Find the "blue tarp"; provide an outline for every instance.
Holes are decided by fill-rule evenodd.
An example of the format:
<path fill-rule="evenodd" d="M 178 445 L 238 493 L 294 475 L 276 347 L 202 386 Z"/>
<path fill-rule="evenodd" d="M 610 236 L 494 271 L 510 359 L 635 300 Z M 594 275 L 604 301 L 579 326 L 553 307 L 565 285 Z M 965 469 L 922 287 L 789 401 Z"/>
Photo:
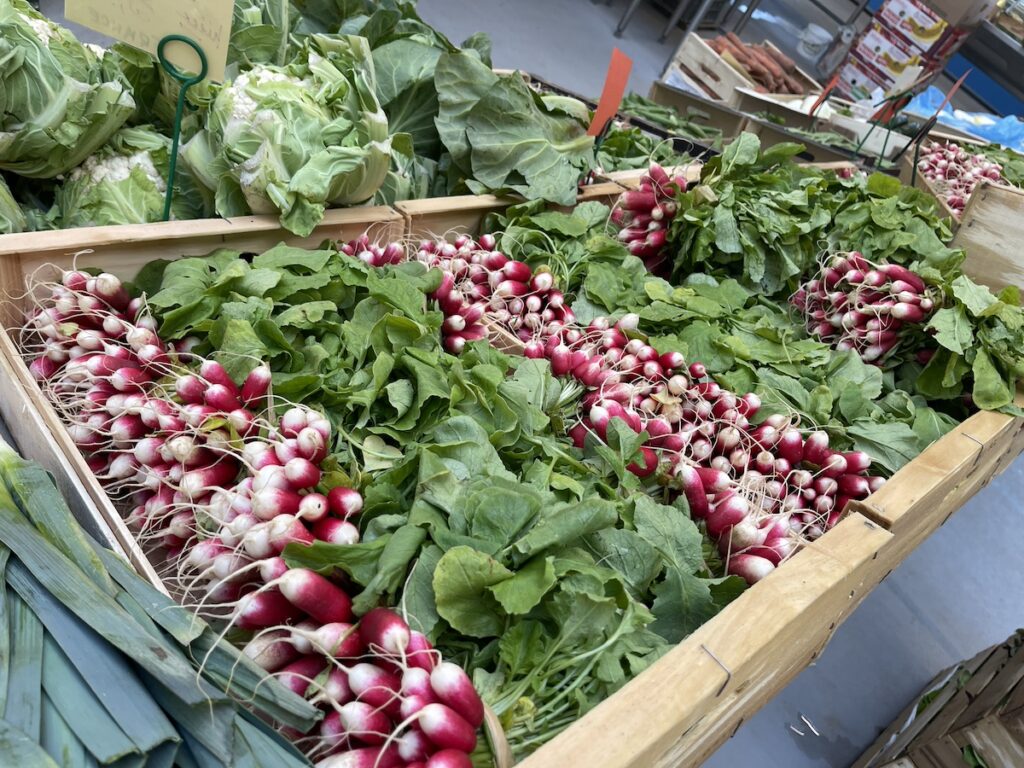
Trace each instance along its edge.
<path fill-rule="evenodd" d="M 1019 152 L 1024 153 L 1024 122 L 1014 116 L 999 117 L 985 113 L 968 113 L 961 110 L 954 110 L 948 104 L 938 118 L 943 123 Z M 934 114 L 945 98 L 945 94 L 933 85 L 926 90 L 915 96 L 905 110 L 928 118 Z"/>

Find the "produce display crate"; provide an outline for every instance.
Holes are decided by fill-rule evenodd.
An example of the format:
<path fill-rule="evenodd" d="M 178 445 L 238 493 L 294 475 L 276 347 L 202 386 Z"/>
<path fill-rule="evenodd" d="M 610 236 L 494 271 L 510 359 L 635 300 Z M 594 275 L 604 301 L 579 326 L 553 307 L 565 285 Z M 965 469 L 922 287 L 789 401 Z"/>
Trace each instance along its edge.
<path fill-rule="evenodd" d="M 880 579 L 887 568 L 878 556 L 892 535 L 865 518 L 854 513 L 753 588 L 579 724 L 522 764 L 535 767 L 562 768 L 567 765 L 638 766 L 651 764 L 644 756 L 665 754 L 662 765 L 679 764 L 678 753 L 707 755 L 727 736 L 736 723 L 762 705 L 819 653 L 837 626 Z M 26 447 L 26 452 L 66 483 L 79 482 L 80 512 L 110 527 L 138 570 L 159 585 L 154 567 L 147 562 L 97 480 L 92 476 L 57 416 L 19 358 L 10 330 L 20 325 L 18 302 L 4 304 L 0 348 L 14 381 L 7 381 L 6 411 L 39 415 L 55 440 Z M 152 257 L 199 254 L 219 244 L 265 248 L 287 237 L 281 231 L 264 227 L 254 232 L 241 223 L 229 224 L 234 239 L 180 238 L 169 244 L 164 238 L 136 233 L 129 244 L 113 236 L 106 245 L 90 233 L 80 232 L 91 244 L 91 251 L 78 256 L 78 266 L 97 266 L 129 279 Z M 44 262 L 71 266 L 75 248 L 34 246 L 22 237 L 20 246 L 0 238 L 0 278 L 7 293 L 20 294 L 26 276 Z M 635 739 L 615 738 L 616 750 L 603 745 L 598 756 L 586 762 L 576 762 L 580 740 L 589 741 L 592 724 L 605 718 L 619 722 L 636 715 L 639 701 L 644 720 L 657 720 L 660 728 L 648 730 L 652 739 L 642 752 Z M 403 233 L 410 222 L 388 208 L 369 218 L 369 209 L 349 209 L 343 226 L 330 233 L 336 237 L 349 238 L 366 226 L 378 227 L 385 237 Z M 450 201 L 457 211 L 444 219 L 466 232 L 479 223 L 481 211 L 495 209 L 494 199 L 481 199 L 474 205 L 467 200 Z M 618 185 L 594 186 L 586 196 L 618 194 Z M 671 705 L 647 708 L 658 697 L 672 697 Z M 675 685 L 663 685 L 666 675 L 679 682 Z M 23 423 L 13 418 L 12 425 L 18 432 Z"/>
<path fill-rule="evenodd" d="M 1003 643 L 987 648 L 975 656 L 940 672 L 860 757 L 852 768 L 964 768 L 964 751 L 970 750 L 991 768 L 1024 765 L 1024 632 L 1020 630 Z"/>
<path fill-rule="evenodd" d="M 689 110 L 696 110 L 706 115 L 706 120 L 702 120 L 707 126 L 719 129 L 726 141 L 738 135 L 746 118 L 744 114 L 718 102 L 689 93 L 662 81 L 654 81 L 648 95 L 656 103 L 673 107 L 685 116 Z"/>
<path fill-rule="evenodd" d="M 397 202 L 394 207 L 404 218 L 405 235 L 412 239 L 453 234 L 478 234 L 487 214 L 500 212 L 521 201 L 512 198 L 489 195 L 464 195 Z M 597 201 L 612 206 L 625 188 L 614 181 L 603 181 L 580 188 L 576 202 Z M 568 210 L 572 209 L 555 205 L 555 209 Z"/>
<path fill-rule="evenodd" d="M 761 94 L 750 88 L 744 87 L 738 89 L 738 99 L 735 108 L 748 115 L 754 115 L 760 113 L 766 113 L 785 119 L 786 125 L 806 130 L 814 130 L 820 121 L 813 116 L 776 100 L 782 100 L 800 102 L 804 98 L 798 96 L 774 94 Z"/>
<path fill-rule="evenodd" d="M 790 142 L 803 144 L 806 149 L 797 156 L 804 160 L 815 163 L 844 161 L 851 162 L 856 160 L 856 155 L 806 138 L 789 132 L 782 126 L 754 117 L 748 117 L 740 130 L 751 133 L 759 137 L 764 148 L 780 143 Z"/>
<path fill-rule="evenodd" d="M 708 96 L 721 101 L 729 106 L 736 107 L 740 102 L 741 96 L 737 88 L 754 88 L 758 85 L 743 68 L 737 64 L 735 66 L 715 51 L 699 35 L 691 33 L 684 38 L 667 67 L 661 79 L 668 79 L 673 71 L 681 74 L 684 80 L 696 85 Z M 797 67 L 795 76 L 805 88 L 806 94 L 821 93 L 821 85 L 810 75 Z M 768 47 L 776 48 L 769 42 L 765 42 Z"/>
<path fill-rule="evenodd" d="M 641 179 L 645 172 L 640 170 L 624 171 L 608 174 L 607 178 L 627 188 L 635 188 L 639 186 Z M 671 175 L 683 173 L 689 182 L 696 182 L 700 180 L 702 164 L 697 161 L 684 166 L 672 166 L 665 169 Z M 804 162 L 798 164 L 810 167 L 814 167 L 826 170 L 857 170 L 859 166 L 854 162 L 846 160 L 816 163 L 812 162 Z"/>
<path fill-rule="evenodd" d="M 563 768 L 570 765 L 635 768 L 697 765 L 822 652 L 837 627 L 882 578 L 953 511 L 1011 461 L 1024 446 L 1024 420 L 982 412 L 942 438 L 863 503 L 851 505 L 844 520 L 745 593 L 617 693 L 520 764 L 527 768 Z M 33 423 L 7 415 L 23 413 L 48 426 L 54 439 L 24 446 L 27 453 L 54 473 L 71 494 L 79 494 L 79 511 L 108 527 L 139 570 L 156 583 L 156 572 L 146 560 L 19 357 L 10 331 L 21 324 L 17 299 L 3 305 L 0 350 L 8 362 L 4 414 L 18 434 Z M 77 231 L 91 250 L 78 256 L 78 266 L 98 266 L 128 279 L 149 259 L 204 253 L 217 245 L 261 249 L 291 238 L 259 218 L 221 224 L 220 233 L 205 232 L 202 224 L 154 225 L 129 237 L 113 235 L 126 228 L 113 228 L 105 243 L 91 231 Z M 331 212 L 323 228 L 307 240 L 315 244 L 328 237 L 347 239 L 369 227 L 386 237 L 442 231 L 476 231 L 485 215 L 509 202 L 487 197 L 440 200 L 398 205 L 405 211 L 363 208 Z M 56 247 L 37 234 L 0 238 L 0 282 L 8 295 L 20 295 L 25 277 L 44 262 L 70 266 L 75 259 L 74 231 L 61 233 Z M 584 200 L 618 195 L 619 185 L 595 185 L 584 192 Z M 191 227 L 194 239 L 180 231 Z"/>
<path fill-rule="evenodd" d="M 275 216 L 253 216 L 228 219 L 160 223 L 145 225 L 114 226 L 4 235 L 0 239 L 0 354 L 3 358 L 0 370 L 0 412 L 17 438 L 22 454 L 37 461 L 51 473 L 79 520 L 102 541 L 126 556 L 139 573 L 163 590 L 160 580 L 104 491 L 87 466 L 58 417 L 21 360 L 15 344 L 25 302 L 25 279 L 49 263 L 62 267 L 98 267 L 129 280 L 145 265 L 155 259 L 202 255 L 218 248 L 263 251 L 281 242 L 314 248 L 326 240 L 349 240 L 367 231 L 382 238 L 400 238 L 404 232 L 402 216 L 388 206 L 329 210 L 310 237 L 300 238 L 282 229 Z"/>

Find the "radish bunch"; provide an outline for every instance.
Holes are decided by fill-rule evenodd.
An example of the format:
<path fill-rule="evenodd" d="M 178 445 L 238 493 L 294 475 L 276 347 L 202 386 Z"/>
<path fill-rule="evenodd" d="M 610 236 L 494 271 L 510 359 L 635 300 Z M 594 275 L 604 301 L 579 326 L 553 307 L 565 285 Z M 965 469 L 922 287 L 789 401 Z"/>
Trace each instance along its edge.
<path fill-rule="evenodd" d="M 687 364 L 679 353 L 659 353 L 637 334 L 638 316 L 628 315 L 614 323 L 599 317 L 585 327 L 564 326 L 556 334 L 527 343 L 525 355 L 550 359 L 554 375 L 574 377 L 584 388 L 579 421 L 569 431 L 575 445 L 582 448 L 589 433 L 606 442 L 611 421 L 617 419 L 635 433 L 647 432 L 648 438 L 640 450 L 641 460 L 628 466 L 640 478 L 654 477 L 685 494 L 693 518 L 704 520 L 708 531 L 727 560 L 727 569 L 753 584 L 794 552 L 801 538 L 816 538 L 838 521 L 848 500 L 865 498 L 882 484 L 882 478 L 865 476 L 871 459 L 862 452 L 841 453 L 830 449 L 827 433 L 813 432 L 806 436 L 783 416 L 770 416 L 755 428 L 752 424 L 762 403 L 753 392 L 738 397 L 709 379 L 702 363 Z"/>
<path fill-rule="evenodd" d="M 972 154 L 953 142 L 934 142 L 922 151 L 917 164 L 918 172 L 942 191 L 946 196 L 946 202 L 958 215 L 962 213 L 975 186 L 983 180 L 1003 181 L 1002 166 L 989 160 L 983 154 Z"/>
<path fill-rule="evenodd" d="M 496 249 L 496 239 L 490 235 L 483 235 L 476 241 L 462 234 L 451 243 L 426 240 L 420 243 L 415 259 L 442 270 L 442 283 L 432 296 L 445 314 L 443 329 L 445 348 L 457 355 L 467 341 L 485 338 L 488 324 L 493 324 L 526 341 L 543 329 L 553 329 L 574 320 L 573 312 L 565 303 L 563 295 L 554 289 L 552 274 L 547 271 L 534 272 L 526 263 L 512 260 Z"/>
<path fill-rule="evenodd" d="M 920 330 L 934 311 L 934 302 L 922 277 L 898 264 L 871 264 L 858 251 L 831 255 L 825 259 L 822 270 L 798 289 L 790 299 L 791 304 L 803 314 L 807 333 L 839 350 L 853 350 L 867 363 L 881 365 L 894 356 L 909 333 Z"/>
<path fill-rule="evenodd" d="M 415 260 L 442 271 L 442 282 L 430 297 L 437 302 L 445 317 L 442 327 L 442 338 L 445 349 L 452 354 L 459 354 L 467 342 L 487 338 L 488 326 L 501 328 L 526 342 L 539 332 L 550 332 L 575 319 L 562 294 L 554 288 L 552 274 L 546 270 L 533 271 L 526 263 L 512 260 L 496 249 L 496 239 L 490 235 L 483 235 L 477 241 L 463 234 L 452 242 L 428 240 L 421 241 L 414 255 Z M 342 251 L 375 267 L 405 261 L 405 249 L 399 243 L 372 244 L 365 235 L 342 246 Z"/>
<path fill-rule="evenodd" d="M 667 259 L 666 247 L 668 226 L 677 212 L 676 195 L 687 190 L 687 180 L 679 174 L 671 178 L 659 164 L 653 163 L 642 177 L 638 188 L 623 193 L 612 213 L 612 221 L 621 228 L 618 236 L 621 241 L 625 242 L 631 254 L 642 259 L 650 272 L 657 272 Z"/>
<path fill-rule="evenodd" d="M 471 768 L 470 754 L 477 744 L 476 730 L 484 723 L 484 707 L 467 674 L 459 666 L 442 660 L 425 635 L 411 629 L 397 613 L 382 607 L 371 610 L 354 625 L 342 617 L 348 612 L 329 588 L 330 582 L 311 571 L 292 570 L 294 583 L 281 586 L 283 591 L 292 591 L 317 610 L 310 621 L 266 628 L 246 647 L 245 654 L 296 692 L 317 703 L 326 711 L 317 733 L 298 739 L 319 768 L 372 768 L 406 766 L 422 768 Z"/>
<path fill-rule="evenodd" d="M 346 584 L 306 569 L 288 567 L 281 554 L 288 543 L 354 545 L 360 534 L 351 520 L 362 509 L 362 496 L 352 488 L 323 486 L 320 465 L 331 443 L 331 426 L 324 416 L 301 406 L 289 409 L 273 424 L 268 420 L 271 373 L 259 364 L 238 387 L 219 363 L 162 345 L 140 302 L 130 301 L 115 276 L 67 272 L 28 320 L 25 339 L 31 370 L 69 423 L 69 432 L 108 491 L 130 509 L 128 523 L 140 540 L 165 552 L 163 577 L 202 615 L 253 634 L 244 652 L 294 691 L 313 700 L 326 712 L 317 734 L 291 734 L 326 766 L 393 765 L 467 766 L 483 706 L 462 669 L 441 661 L 427 639 L 391 612 L 377 608 L 356 624 Z"/>
<path fill-rule="evenodd" d="M 406 260 L 406 253 L 404 247 L 398 243 L 390 243 L 383 245 L 371 241 L 368 235 L 364 233 L 354 240 L 342 245 L 339 249 L 345 254 L 356 258 L 373 267 L 381 267 L 391 264 L 399 264 Z"/>

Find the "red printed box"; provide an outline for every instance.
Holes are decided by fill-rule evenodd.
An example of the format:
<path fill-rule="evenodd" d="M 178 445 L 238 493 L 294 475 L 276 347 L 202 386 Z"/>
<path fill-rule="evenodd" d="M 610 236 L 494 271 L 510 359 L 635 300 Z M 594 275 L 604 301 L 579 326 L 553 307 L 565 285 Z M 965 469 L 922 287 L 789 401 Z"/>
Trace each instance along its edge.
<path fill-rule="evenodd" d="M 935 12 L 916 0 L 886 0 L 876 15 L 876 19 L 891 30 L 897 32 L 901 37 L 924 53 L 928 53 L 941 39 L 948 25 L 946 21 Z"/>
<path fill-rule="evenodd" d="M 914 50 L 897 35 L 884 27 L 876 21 L 865 30 L 854 46 L 853 51 L 860 59 L 881 72 L 896 79 L 907 67 L 919 64 L 921 60 L 919 53 Z"/>

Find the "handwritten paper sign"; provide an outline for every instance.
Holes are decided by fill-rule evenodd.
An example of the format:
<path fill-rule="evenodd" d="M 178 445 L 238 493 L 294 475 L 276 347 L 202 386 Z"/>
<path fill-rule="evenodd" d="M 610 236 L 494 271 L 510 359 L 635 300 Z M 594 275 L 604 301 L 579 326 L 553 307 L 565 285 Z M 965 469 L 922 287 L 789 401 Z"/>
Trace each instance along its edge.
<path fill-rule="evenodd" d="M 156 56 L 159 43 L 166 35 L 177 34 L 192 38 L 203 50 L 207 58 L 209 69 L 208 76 L 215 81 L 223 80 L 231 28 L 233 0 L 65 0 L 65 17 L 96 31 L 146 51 Z M 168 45 L 165 50 L 166 58 L 183 72 L 195 73 L 199 66 L 196 54 L 186 45 L 175 42 Z"/>

